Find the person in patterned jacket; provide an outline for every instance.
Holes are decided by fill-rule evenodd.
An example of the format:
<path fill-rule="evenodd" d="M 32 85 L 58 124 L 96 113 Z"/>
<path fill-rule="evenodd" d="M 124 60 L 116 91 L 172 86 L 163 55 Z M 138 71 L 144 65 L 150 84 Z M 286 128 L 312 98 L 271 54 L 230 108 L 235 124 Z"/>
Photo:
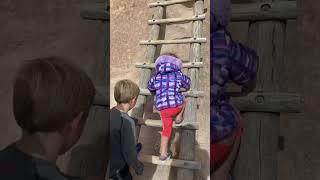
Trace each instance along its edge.
<path fill-rule="evenodd" d="M 242 128 L 240 119 L 241 119 L 240 115 L 237 110 L 229 101 L 229 97 L 234 95 L 226 93 L 226 84 L 232 82 L 242 87 L 242 92 L 237 95 L 245 95 L 254 89 L 257 71 L 258 61 L 258 57 L 255 51 L 233 40 L 227 28 L 231 15 L 231 4 L 230 0 L 211 0 L 211 20 L 210 24 L 211 40 L 210 70 L 211 74 L 210 83 L 211 88 L 210 93 L 210 119 L 211 163 L 212 171 L 217 170 L 224 162 L 235 148 L 236 141 L 240 139 Z"/>
<path fill-rule="evenodd" d="M 181 93 L 182 89 L 189 90 L 191 82 L 190 78 L 185 75 L 181 72 L 182 64 L 181 60 L 177 56 L 173 54 L 163 54 L 156 59 L 155 66 L 155 73 L 148 82 L 148 88 L 151 93 L 155 94 L 155 105 L 157 110 L 160 111 L 160 114 L 163 126 L 163 130 L 161 134 L 161 138 L 160 153 L 159 159 L 163 161 L 169 159 L 171 155 L 168 151 L 168 143 L 171 135 L 172 129 L 172 121 L 175 116 L 175 122 L 178 126 L 183 120 L 183 114 L 186 103 L 185 98 Z"/>

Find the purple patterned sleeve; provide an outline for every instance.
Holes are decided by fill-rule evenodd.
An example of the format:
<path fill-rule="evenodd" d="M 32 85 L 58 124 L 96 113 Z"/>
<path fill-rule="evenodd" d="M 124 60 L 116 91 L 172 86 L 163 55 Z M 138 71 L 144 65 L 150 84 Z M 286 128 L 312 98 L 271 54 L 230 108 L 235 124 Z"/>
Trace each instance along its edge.
<path fill-rule="evenodd" d="M 148 82 L 148 89 L 151 93 L 155 93 L 156 89 L 154 85 L 155 77 L 154 75 Z"/>
<path fill-rule="evenodd" d="M 230 76 L 233 81 L 239 85 L 243 85 L 252 80 L 256 78 L 257 70 L 258 57 L 255 51 L 245 46 L 240 43 L 237 43 L 231 40 L 230 45 L 230 54 L 231 64 Z"/>
<path fill-rule="evenodd" d="M 184 89 L 188 90 L 190 89 L 191 82 L 191 79 L 187 76 L 183 74 L 182 75 L 182 79 L 181 84 L 182 82 L 182 88 L 186 88 Z"/>

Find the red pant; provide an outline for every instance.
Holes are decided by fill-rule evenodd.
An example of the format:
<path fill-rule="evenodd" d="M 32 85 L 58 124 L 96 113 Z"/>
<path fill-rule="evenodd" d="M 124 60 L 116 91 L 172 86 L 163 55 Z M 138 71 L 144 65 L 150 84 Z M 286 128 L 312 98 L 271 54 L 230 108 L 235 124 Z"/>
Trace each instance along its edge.
<path fill-rule="evenodd" d="M 168 108 L 160 111 L 160 114 L 163 126 L 162 136 L 170 137 L 171 136 L 172 128 L 173 118 L 177 116 L 182 109 L 182 107 L 176 107 L 174 108 Z"/>
<path fill-rule="evenodd" d="M 227 144 L 218 143 L 214 144 L 211 144 L 210 147 L 210 166 L 213 167 L 214 165 L 214 170 L 218 169 L 224 162 L 228 157 L 232 150 L 233 146 L 233 144 Z M 241 138 L 241 136 L 243 132 L 243 124 L 242 120 L 240 120 L 239 127 L 235 132 L 233 136 L 236 138 Z"/>

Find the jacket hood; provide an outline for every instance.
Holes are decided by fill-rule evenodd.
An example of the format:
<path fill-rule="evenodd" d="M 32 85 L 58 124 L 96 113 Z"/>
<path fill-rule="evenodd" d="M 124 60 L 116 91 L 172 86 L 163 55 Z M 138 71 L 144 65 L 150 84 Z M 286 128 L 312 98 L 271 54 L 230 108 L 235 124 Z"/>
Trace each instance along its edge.
<path fill-rule="evenodd" d="M 210 25 L 211 23 L 211 29 L 216 30 L 219 28 L 225 28 L 229 24 L 231 17 L 231 4 L 230 0 L 210 0 L 211 6 L 210 16 L 211 20 Z"/>
<path fill-rule="evenodd" d="M 181 70 L 182 64 L 181 60 L 175 57 L 168 55 L 162 55 L 158 57 L 155 63 L 157 73 L 163 74 L 172 72 L 176 72 Z"/>

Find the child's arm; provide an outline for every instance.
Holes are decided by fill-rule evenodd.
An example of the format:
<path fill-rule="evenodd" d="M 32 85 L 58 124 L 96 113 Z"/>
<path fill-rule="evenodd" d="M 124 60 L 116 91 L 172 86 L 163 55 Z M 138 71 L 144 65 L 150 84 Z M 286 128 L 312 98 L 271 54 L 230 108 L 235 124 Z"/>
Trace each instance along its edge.
<path fill-rule="evenodd" d="M 190 89 L 191 83 L 191 79 L 187 76 L 185 74 L 181 73 L 182 76 L 180 77 L 182 78 L 181 81 L 181 88 L 185 89 L 186 91 Z"/>
<path fill-rule="evenodd" d="M 253 49 L 246 47 L 240 43 L 237 43 L 231 40 L 230 45 L 230 53 L 231 65 L 230 76 L 233 81 L 237 84 L 242 86 L 242 94 L 246 94 L 254 90 L 255 86 L 256 77 L 258 68 L 258 57 L 256 53 Z"/>
<path fill-rule="evenodd" d="M 130 166 L 135 170 L 136 174 L 141 175 L 143 172 L 144 167 L 142 163 L 138 160 L 137 156 L 136 147 L 136 143 L 135 138 L 133 132 L 133 130 L 131 126 L 128 122 L 124 121 L 121 130 L 121 150 L 123 154 L 124 158 L 129 166 Z"/>
<path fill-rule="evenodd" d="M 156 90 L 155 85 L 155 76 L 153 76 L 148 82 L 148 90 L 153 94 L 155 94 Z"/>
<path fill-rule="evenodd" d="M 139 125 L 145 125 L 145 122 L 146 120 L 142 118 L 136 118 L 132 117 L 130 118 L 134 119 L 136 126 Z"/>

